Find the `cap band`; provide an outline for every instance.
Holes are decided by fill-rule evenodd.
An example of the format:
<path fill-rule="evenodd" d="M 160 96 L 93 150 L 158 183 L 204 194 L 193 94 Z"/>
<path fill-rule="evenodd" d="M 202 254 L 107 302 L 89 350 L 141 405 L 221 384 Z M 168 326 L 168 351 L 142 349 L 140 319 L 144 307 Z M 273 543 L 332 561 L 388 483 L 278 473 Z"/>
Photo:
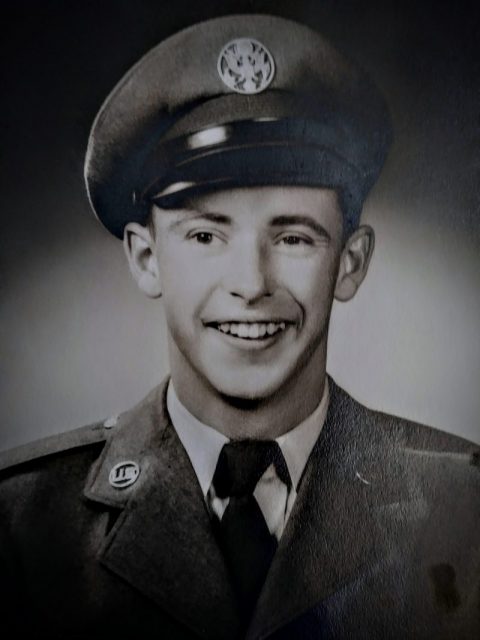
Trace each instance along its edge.
<path fill-rule="evenodd" d="M 255 119 L 216 125 L 159 144 L 146 161 L 142 174 L 147 185 L 138 199 L 143 205 L 154 202 L 163 207 L 176 206 L 183 199 L 208 190 L 238 186 L 287 185 L 337 188 L 342 190 L 347 209 L 355 216 L 360 210 L 364 194 L 360 187 L 363 181 L 355 164 L 344 157 L 341 152 L 352 155 L 352 147 L 343 131 L 334 129 L 331 123 L 294 119 L 257 118 Z"/>

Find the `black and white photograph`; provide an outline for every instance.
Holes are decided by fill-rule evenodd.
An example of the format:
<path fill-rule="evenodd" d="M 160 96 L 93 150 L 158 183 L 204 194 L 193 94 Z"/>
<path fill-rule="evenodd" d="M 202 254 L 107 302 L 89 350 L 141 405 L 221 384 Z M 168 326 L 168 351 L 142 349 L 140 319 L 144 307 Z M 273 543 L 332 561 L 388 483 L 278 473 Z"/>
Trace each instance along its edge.
<path fill-rule="evenodd" d="M 104 1 L 8 0 L 2 4 L 1 235 L 0 538 L 0 616 L 3 638 L 132 638 L 244 640 L 474 640 L 480 633 L 480 11 L 474 2 L 311 0 Z"/>

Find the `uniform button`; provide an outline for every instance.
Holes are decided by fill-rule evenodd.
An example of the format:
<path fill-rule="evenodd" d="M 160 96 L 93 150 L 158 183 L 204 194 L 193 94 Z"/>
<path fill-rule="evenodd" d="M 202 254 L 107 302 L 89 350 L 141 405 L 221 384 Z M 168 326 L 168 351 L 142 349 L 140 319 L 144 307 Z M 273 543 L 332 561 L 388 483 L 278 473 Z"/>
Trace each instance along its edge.
<path fill-rule="evenodd" d="M 116 464 L 111 470 L 109 476 L 109 482 L 112 487 L 119 489 L 125 488 L 135 483 L 139 476 L 140 472 L 140 467 L 135 461 L 123 461 Z"/>
<path fill-rule="evenodd" d="M 109 429 L 113 427 L 117 424 L 119 417 L 118 415 L 114 415 L 110 417 L 103 423 L 104 428 Z"/>

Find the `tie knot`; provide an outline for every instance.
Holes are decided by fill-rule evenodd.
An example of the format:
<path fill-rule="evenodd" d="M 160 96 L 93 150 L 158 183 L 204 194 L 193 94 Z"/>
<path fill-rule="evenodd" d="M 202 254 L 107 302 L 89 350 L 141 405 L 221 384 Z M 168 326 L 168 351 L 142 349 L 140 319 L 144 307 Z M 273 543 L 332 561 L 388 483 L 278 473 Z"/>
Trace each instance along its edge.
<path fill-rule="evenodd" d="M 222 447 L 213 479 L 213 485 L 218 498 L 224 498 L 234 496 L 238 497 L 248 495 L 253 493 L 258 482 L 269 466 L 273 464 L 279 478 L 290 488 L 291 481 L 287 466 L 279 445 L 273 441 L 265 441 L 246 440 L 230 442 Z"/>

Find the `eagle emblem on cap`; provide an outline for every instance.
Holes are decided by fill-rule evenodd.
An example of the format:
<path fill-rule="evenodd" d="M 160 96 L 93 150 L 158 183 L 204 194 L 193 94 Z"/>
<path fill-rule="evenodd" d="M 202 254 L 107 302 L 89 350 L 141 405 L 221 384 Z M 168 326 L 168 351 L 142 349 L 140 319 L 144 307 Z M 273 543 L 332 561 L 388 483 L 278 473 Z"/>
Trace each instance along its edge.
<path fill-rule="evenodd" d="M 234 91 L 243 94 L 255 94 L 264 91 L 270 84 L 273 78 L 275 70 L 274 58 L 265 46 L 256 40 L 249 38 L 238 38 L 225 45 L 221 51 L 218 60 L 217 67 L 220 77 L 225 85 Z"/>

